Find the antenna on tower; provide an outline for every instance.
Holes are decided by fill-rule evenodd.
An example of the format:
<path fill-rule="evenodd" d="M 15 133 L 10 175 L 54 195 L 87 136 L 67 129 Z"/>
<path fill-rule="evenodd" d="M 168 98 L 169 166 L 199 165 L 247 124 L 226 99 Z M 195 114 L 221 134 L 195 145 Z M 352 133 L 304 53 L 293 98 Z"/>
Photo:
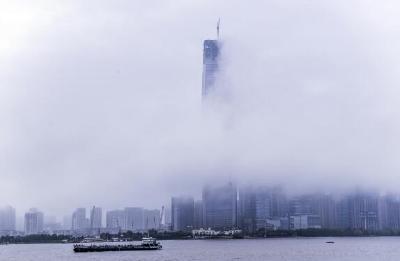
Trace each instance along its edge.
<path fill-rule="evenodd" d="M 220 24 L 220 17 L 217 22 L 217 39 L 219 39 Z"/>

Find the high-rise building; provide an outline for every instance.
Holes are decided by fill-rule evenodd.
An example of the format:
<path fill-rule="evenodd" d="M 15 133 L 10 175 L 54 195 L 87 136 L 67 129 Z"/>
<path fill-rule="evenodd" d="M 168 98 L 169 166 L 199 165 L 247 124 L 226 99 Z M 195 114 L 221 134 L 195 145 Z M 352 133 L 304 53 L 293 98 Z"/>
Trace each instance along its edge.
<path fill-rule="evenodd" d="M 75 231 L 80 231 L 84 230 L 88 228 L 88 222 L 86 216 L 86 209 L 84 208 L 78 208 L 73 212 L 72 217 L 72 230 Z"/>
<path fill-rule="evenodd" d="M 379 199 L 378 204 L 378 212 L 379 214 L 378 219 L 379 225 L 379 229 L 386 230 L 384 229 L 399 230 L 400 228 L 400 203 L 396 197 L 391 195 L 387 195 Z"/>
<path fill-rule="evenodd" d="M 212 186 L 210 185 L 204 186 L 202 195 L 203 205 L 203 221 L 206 228 L 221 229 L 231 229 L 237 227 L 237 189 L 235 185 L 231 182 L 227 184 L 222 186 Z"/>
<path fill-rule="evenodd" d="M 282 187 L 280 186 L 276 186 L 271 189 L 271 213 L 272 217 L 276 218 L 281 217 L 287 217 L 289 212 L 288 207 L 288 202 L 287 197 L 284 192 Z"/>
<path fill-rule="evenodd" d="M 318 205 L 319 207 L 318 200 L 318 195 L 310 194 L 306 194 L 308 195 L 303 195 L 292 198 L 289 202 L 289 209 L 290 215 L 317 215 L 319 211 L 318 210 Z"/>
<path fill-rule="evenodd" d="M 350 229 L 372 230 L 378 230 L 378 197 L 371 194 L 367 194 L 361 193 L 351 196 L 349 199 Z"/>
<path fill-rule="evenodd" d="M 331 229 L 337 228 L 336 211 L 336 206 L 337 206 L 335 201 L 331 195 L 320 195 L 318 199 L 318 215 L 320 216 L 321 226 L 322 228 L 326 228 Z"/>
<path fill-rule="evenodd" d="M 63 217 L 63 225 L 62 225 L 64 230 L 71 230 L 72 228 L 72 217 L 69 215 L 67 215 Z"/>
<path fill-rule="evenodd" d="M 341 199 L 336 205 L 336 227 L 343 229 L 372 230 L 377 230 L 379 227 L 378 216 L 379 218 L 379 200 L 378 196 L 372 194 L 364 193 L 358 193 L 356 194 L 347 196 Z"/>
<path fill-rule="evenodd" d="M 106 216 L 106 227 L 109 229 L 116 229 L 120 230 L 125 229 L 125 211 L 123 210 L 115 210 L 111 211 L 107 211 Z"/>
<path fill-rule="evenodd" d="M 8 234 L 8 233 L 16 230 L 16 215 L 15 210 L 13 207 L 9 206 L 5 206 L 5 207 L 0 208 L 0 234 Z"/>
<path fill-rule="evenodd" d="M 271 189 L 269 188 L 261 188 L 256 191 L 255 200 L 255 221 L 256 231 L 262 228 L 265 228 L 266 224 L 266 219 L 272 218 L 273 217 L 272 212 L 272 198 Z"/>
<path fill-rule="evenodd" d="M 336 227 L 340 229 L 350 229 L 351 225 L 350 224 L 350 199 L 347 197 L 343 197 L 338 200 L 337 201 L 335 205 L 336 212 L 335 219 Z"/>
<path fill-rule="evenodd" d="M 172 226 L 172 217 L 171 208 L 167 207 L 166 207 L 164 211 L 165 227 L 168 230 L 170 230 Z"/>
<path fill-rule="evenodd" d="M 102 227 L 102 209 L 98 207 L 93 206 L 92 210 L 91 208 L 90 219 L 90 228 L 93 229 L 98 229 Z"/>
<path fill-rule="evenodd" d="M 260 185 L 261 186 L 244 186 L 239 189 L 239 205 L 238 209 L 240 209 L 238 223 L 240 228 L 247 232 L 253 233 L 260 229 L 264 229 L 270 225 L 274 224 L 274 228 L 289 229 L 289 222 L 283 222 L 283 220 L 287 220 L 288 216 L 288 200 L 281 187 L 277 186 L 272 187 Z"/>
<path fill-rule="evenodd" d="M 213 89 L 215 85 L 218 71 L 219 67 L 218 63 L 220 52 L 220 44 L 218 40 L 204 40 L 203 59 L 203 65 L 202 88 L 202 94 L 203 98 L 207 96 Z"/>
<path fill-rule="evenodd" d="M 189 230 L 193 229 L 194 225 L 194 199 L 191 197 L 172 197 L 171 202 L 172 225 L 171 229 L 174 231 L 180 231 Z"/>
<path fill-rule="evenodd" d="M 29 235 L 32 234 L 38 234 L 42 232 L 43 232 L 44 217 L 43 213 L 34 208 L 33 208 L 28 211 L 30 212 L 25 213 L 25 224 L 24 226 L 25 230 L 25 234 Z"/>
<path fill-rule="evenodd" d="M 144 209 L 139 207 L 128 207 L 124 209 L 125 213 L 125 228 L 126 230 L 135 231 L 143 231 L 144 229 Z"/>
<path fill-rule="evenodd" d="M 256 194 L 253 187 L 245 186 L 247 187 L 241 187 L 239 190 L 239 203 L 238 210 L 239 208 L 238 221 L 238 226 L 243 230 L 246 232 L 250 232 L 251 233 L 255 232 L 256 228 L 255 222 L 256 216 Z"/>
<path fill-rule="evenodd" d="M 196 200 L 194 203 L 194 228 L 197 229 L 204 228 L 203 219 L 203 204 L 202 200 Z"/>
<path fill-rule="evenodd" d="M 154 229 L 158 229 L 160 226 L 160 212 L 158 209 L 150 210 L 146 210 L 145 208 L 144 213 L 144 229 L 147 230 Z"/>

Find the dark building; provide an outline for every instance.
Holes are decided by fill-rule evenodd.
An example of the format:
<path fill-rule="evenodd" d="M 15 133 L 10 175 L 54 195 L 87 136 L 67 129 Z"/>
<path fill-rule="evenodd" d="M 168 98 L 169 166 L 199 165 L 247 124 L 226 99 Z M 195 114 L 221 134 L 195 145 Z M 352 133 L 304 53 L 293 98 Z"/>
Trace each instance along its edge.
<path fill-rule="evenodd" d="M 244 231 L 252 233 L 256 231 L 256 194 L 253 188 L 251 187 L 241 187 L 239 190 L 239 205 L 238 210 L 239 208 L 238 223 L 239 227 Z"/>
<path fill-rule="evenodd" d="M 400 204 L 397 198 L 393 196 L 385 196 L 380 199 L 378 203 L 378 210 L 379 214 L 378 219 L 379 225 L 379 229 L 386 230 L 399 230 L 400 228 Z"/>
<path fill-rule="evenodd" d="M 332 229 L 337 228 L 336 211 L 336 203 L 332 196 L 328 195 L 320 195 L 318 201 L 318 214 L 320 217 L 321 223 L 321 227 L 323 228 Z"/>
<path fill-rule="evenodd" d="M 289 209 L 290 215 L 318 215 L 319 211 L 318 196 L 313 194 L 308 194 L 310 195 L 304 195 L 292 198 L 289 202 Z"/>
<path fill-rule="evenodd" d="M 272 188 L 271 193 L 271 216 L 276 218 L 281 217 L 287 217 L 288 215 L 288 202 L 287 197 L 283 190 L 281 186 L 277 186 Z"/>
<path fill-rule="evenodd" d="M 218 40 L 204 40 L 203 59 L 203 65 L 202 88 L 202 95 L 204 99 L 207 95 L 212 89 L 215 84 L 219 65 L 218 64 L 219 57 L 220 51 L 220 44 Z"/>
<path fill-rule="evenodd" d="M 336 223 L 336 227 L 340 229 L 350 229 L 350 199 L 347 197 L 343 197 L 336 202 L 336 207 L 335 205 L 336 211 L 335 219 Z"/>
<path fill-rule="evenodd" d="M 280 187 L 273 187 L 273 188 L 264 186 L 260 187 L 242 187 L 239 192 L 239 206 L 240 212 L 239 221 L 239 225 L 244 231 L 252 233 L 260 229 L 264 229 L 267 225 L 267 220 L 274 219 L 278 220 L 282 217 L 287 217 L 288 213 L 288 209 L 286 197 Z"/>
<path fill-rule="evenodd" d="M 171 222 L 171 229 L 174 231 L 179 231 L 192 230 L 194 226 L 194 199 L 191 197 L 173 197 L 171 201 L 171 215 L 172 213 Z"/>
<path fill-rule="evenodd" d="M 379 229 L 379 223 L 378 217 L 380 213 L 379 210 L 379 199 L 376 195 L 370 194 L 358 193 L 358 194 L 347 196 L 337 202 L 336 207 L 336 217 L 337 227 L 343 229 L 349 229 L 366 230 L 373 231 Z"/>
<path fill-rule="evenodd" d="M 204 186 L 202 196 L 203 200 L 203 221 L 206 228 L 219 229 L 231 229 L 237 227 L 237 190 L 236 185 L 230 182 L 226 185 L 217 187 L 209 186 Z"/>
<path fill-rule="evenodd" d="M 202 200 L 196 200 L 194 204 L 194 228 L 198 229 L 200 228 L 204 228 L 203 217 L 203 204 Z"/>
<path fill-rule="evenodd" d="M 349 213 L 350 211 L 350 225 L 352 229 L 371 230 L 378 230 L 378 197 L 373 195 L 363 194 L 358 194 L 350 197 L 349 207 L 350 205 Z"/>

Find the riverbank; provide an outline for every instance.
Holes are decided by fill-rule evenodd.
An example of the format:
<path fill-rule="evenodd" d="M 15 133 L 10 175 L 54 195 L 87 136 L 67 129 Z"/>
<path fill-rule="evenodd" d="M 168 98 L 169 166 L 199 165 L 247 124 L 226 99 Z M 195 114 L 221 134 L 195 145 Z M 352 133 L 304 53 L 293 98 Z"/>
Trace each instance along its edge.
<path fill-rule="evenodd" d="M 250 234 L 245 232 L 243 236 L 233 240 L 238 240 L 241 238 L 249 239 L 264 238 L 282 238 L 305 237 L 367 237 L 400 236 L 400 231 L 390 230 L 373 231 L 353 230 L 323 229 L 305 229 L 301 230 L 260 230 L 256 233 Z M 0 244 L 29 244 L 52 243 L 80 243 L 84 238 L 83 236 L 61 235 L 51 234 L 53 235 L 42 234 L 40 235 L 12 236 L 4 236 L 0 237 Z M 146 233 L 134 233 L 130 231 L 124 233 L 112 234 L 104 233 L 100 235 L 100 239 L 107 241 L 119 240 L 120 241 L 138 241 L 148 234 Z M 165 232 L 150 231 L 148 235 L 155 238 L 158 240 L 194 240 L 190 232 Z"/>

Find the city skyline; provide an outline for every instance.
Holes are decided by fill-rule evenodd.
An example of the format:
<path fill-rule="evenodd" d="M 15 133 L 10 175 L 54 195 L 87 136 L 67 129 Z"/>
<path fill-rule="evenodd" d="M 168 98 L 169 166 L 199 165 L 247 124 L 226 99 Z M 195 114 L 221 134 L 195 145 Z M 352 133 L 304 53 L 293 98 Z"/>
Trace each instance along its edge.
<path fill-rule="evenodd" d="M 307 193 L 293 196 L 278 185 L 238 185 L 230 182 L 217 186 L 204 185 L 202 189 L 202 197 L 198 199 L 192 196 L 170 196 L 170 204 L 163 206 L 159 209 L 151 209 L 140 207 L 130 207 L 106 209 L 96 206 L 85 208 L 77 208 L 62 219 L 46 215 L 45 211 L 33 208 L 24 213 L 24 223 L 22 227 L 16 225 L 17 221 L 16 210 L 10 206 L 0 209 L 0 234 L 4 235 L 53 233 L 67 235 L 98 235 L 102 233 L 118 234 L 122 231 L 145 232 L 150 230 L 167 231 L 183 231 L 190 232 L 195 229 L 213 229 L 218 231 L 225 230 L 239 229 L 247 233 L 256 233 L 262 229 L 275 230 L 318 229 L 357 230 L 374 232 L 379 231 L 396 231 L 400 229 L 400 193 L 395 195 L 383 195 L 370 191 L 355 191 L 345 194 Z"/>

